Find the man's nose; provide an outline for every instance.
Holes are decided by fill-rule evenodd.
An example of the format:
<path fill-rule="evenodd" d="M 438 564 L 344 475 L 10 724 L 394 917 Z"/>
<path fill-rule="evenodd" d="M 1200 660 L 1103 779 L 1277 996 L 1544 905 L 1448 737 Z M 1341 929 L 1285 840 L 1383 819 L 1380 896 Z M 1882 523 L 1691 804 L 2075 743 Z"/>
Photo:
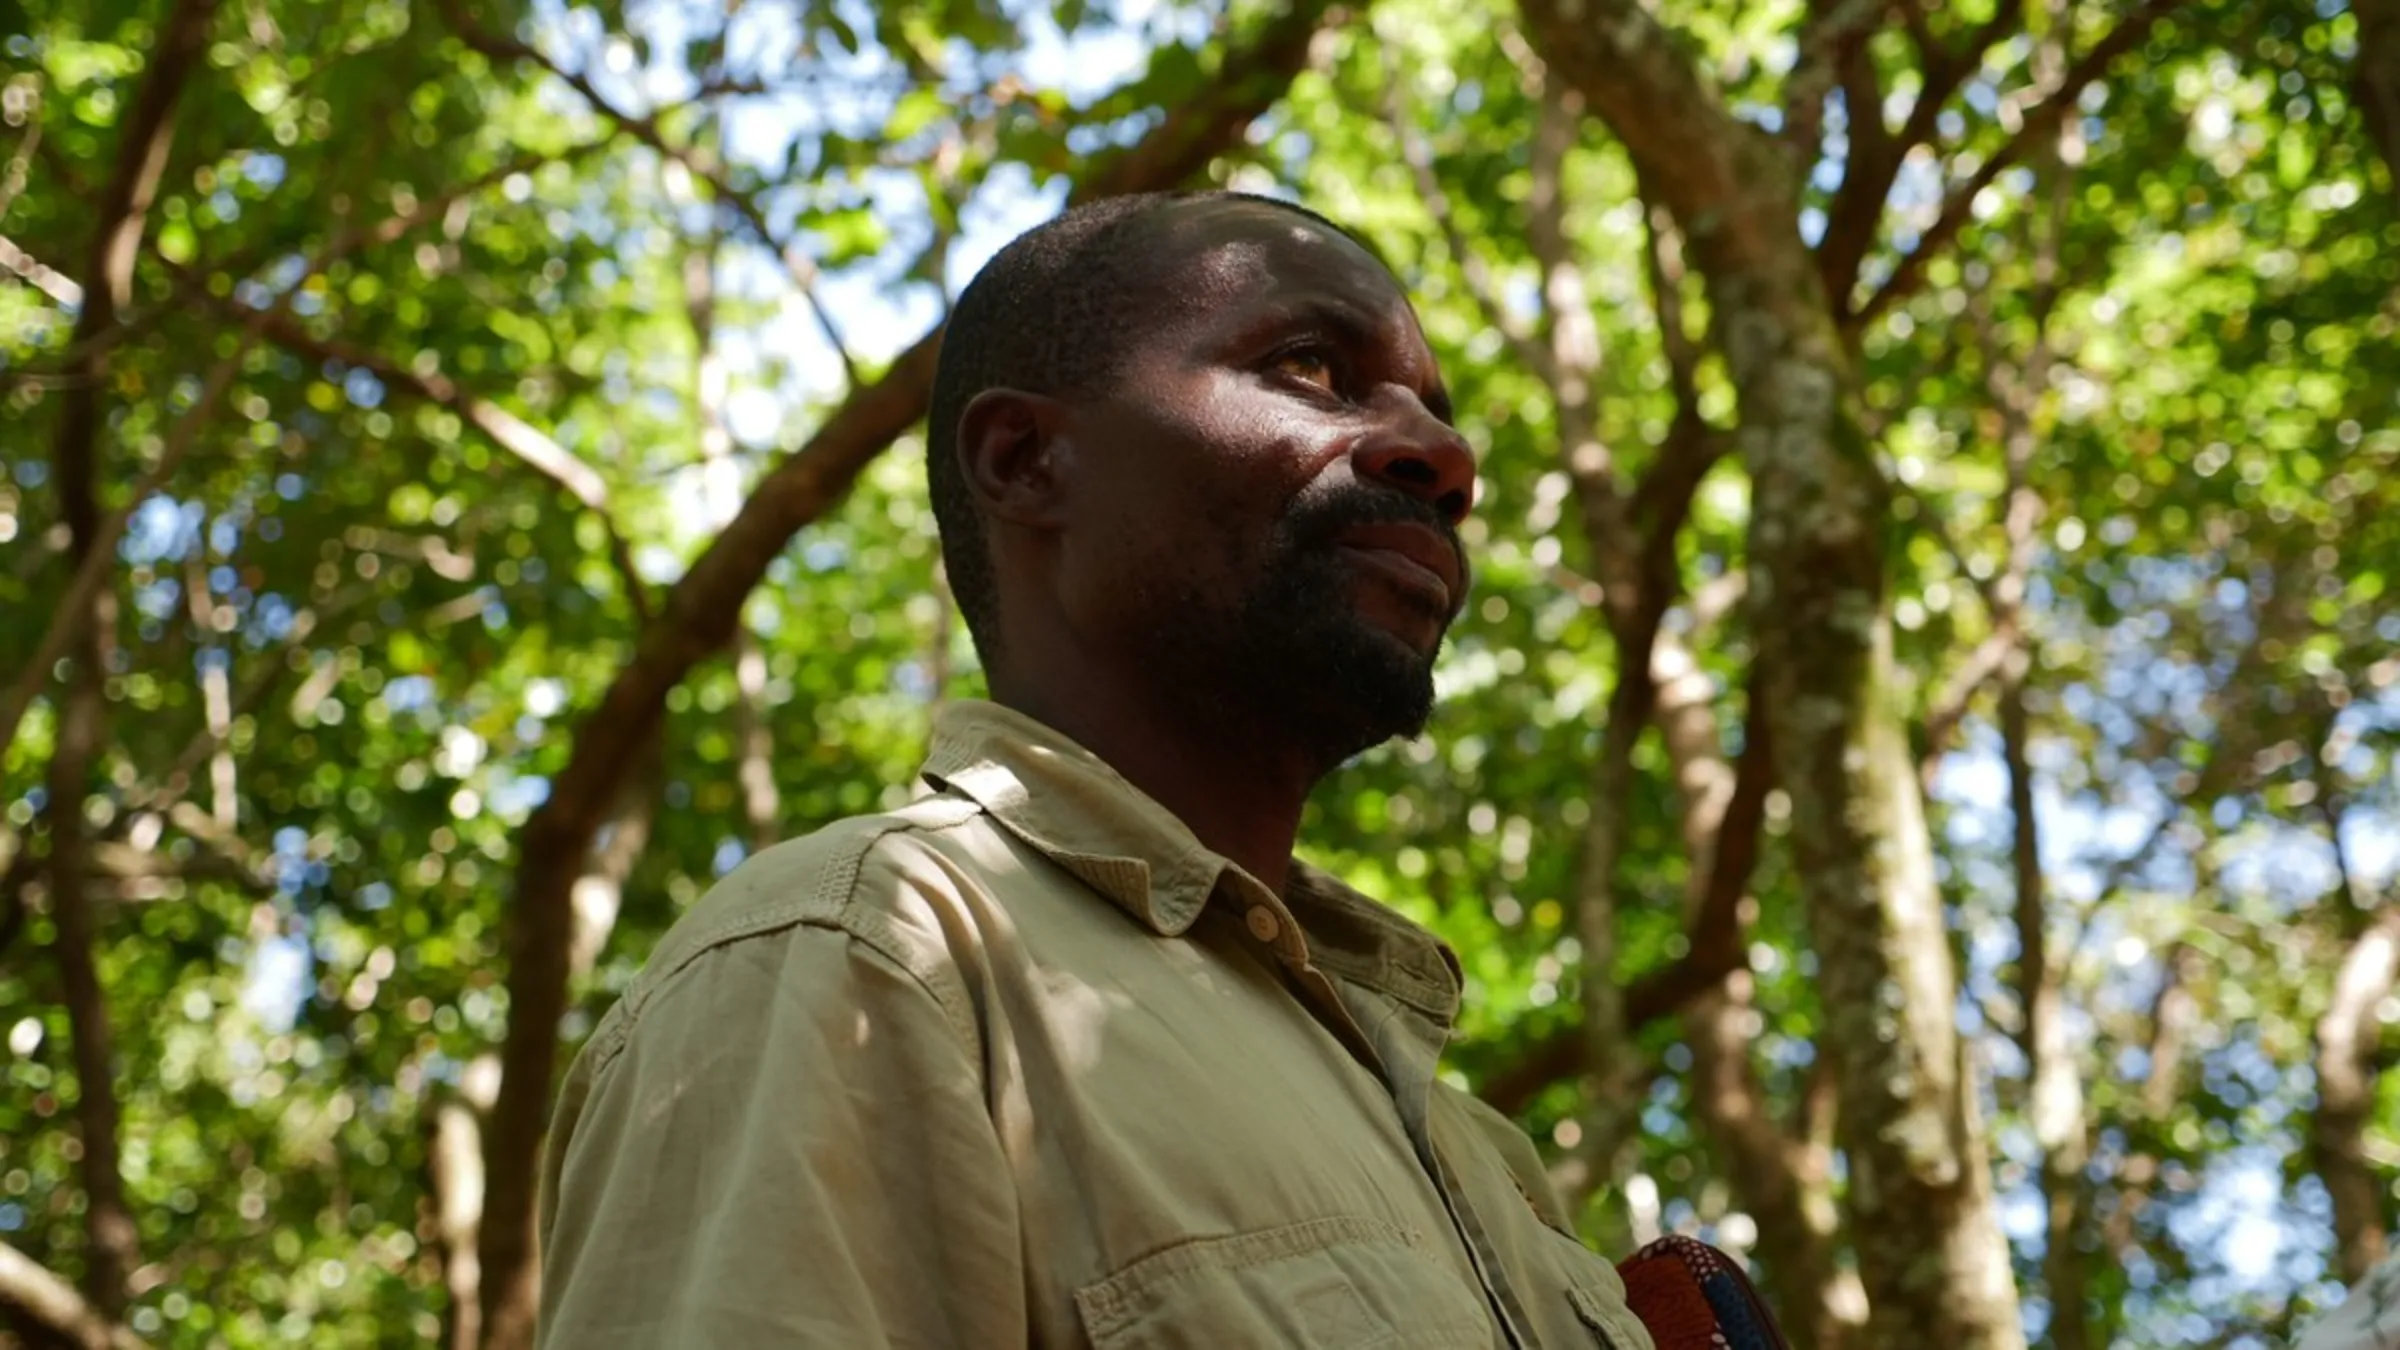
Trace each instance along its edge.
<path fill-rule="evenodd" d="M 1435 507 L 1453 527 L 1463 521 L 1473 501 L 1476 478 L 1475 462 L 1470 446 L 1457 431 L 1430 413 L 1413 392 L 1389 389 L 1382 400 L 1393 414 L 1383 425 L 1360 441 L 1353 451 L 1354 468 L 1361 477 L 1394 487 Z"/>

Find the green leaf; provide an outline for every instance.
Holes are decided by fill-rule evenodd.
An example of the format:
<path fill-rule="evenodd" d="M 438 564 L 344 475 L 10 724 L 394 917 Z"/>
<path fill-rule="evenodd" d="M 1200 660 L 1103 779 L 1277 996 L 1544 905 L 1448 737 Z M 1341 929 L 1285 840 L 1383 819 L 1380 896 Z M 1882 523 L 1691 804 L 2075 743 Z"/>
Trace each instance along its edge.
<path fill-rule="evenodd" d="M 885 125 L 884 134 L 888 140 L 896 142 L 909 140 L 946 117 L 950 109 L 939 90 L 919 86 L 902 95 Z"/>

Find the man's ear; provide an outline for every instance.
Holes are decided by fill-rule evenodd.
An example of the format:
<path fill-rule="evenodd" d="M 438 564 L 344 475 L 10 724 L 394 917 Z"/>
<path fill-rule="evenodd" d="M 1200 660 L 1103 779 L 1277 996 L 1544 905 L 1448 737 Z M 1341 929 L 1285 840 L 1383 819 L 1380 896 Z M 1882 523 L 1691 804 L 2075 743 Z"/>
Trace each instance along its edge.
<path fill-rule="evenodd" d="M 1059 434 L 1064 422 L 1064 408 L 1054 397 L 995 387 L 976 395 L 961 413 L 956 450 L 970 493 L 993 518 L 1031 529 L 1055 529 L 1062 523 L 1067 471 L 1072 450 Z"/>

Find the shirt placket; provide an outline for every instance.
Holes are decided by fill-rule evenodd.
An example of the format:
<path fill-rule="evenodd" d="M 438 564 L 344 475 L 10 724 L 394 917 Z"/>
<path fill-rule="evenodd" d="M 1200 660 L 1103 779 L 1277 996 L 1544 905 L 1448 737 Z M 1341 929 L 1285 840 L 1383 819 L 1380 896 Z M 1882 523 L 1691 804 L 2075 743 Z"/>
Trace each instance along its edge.
<path fill-rule="evenodd" d="M 1509 1280 L 1485 1226 L 1431 1137 L 1430 1096 L 1441 1036 L 1430 1023 L 1414 1029 L 1405 1024 L 1415 1017 L 1392 1000 L 1336 982 L 1312 961 L 1304 938 L 1285 906 L 1271 897 L 1234 894 L 1250 936 L 1268 948 L 1314 1005 L 1310 1012 L 1351 1049 L 1387 1088 L 1422 1167 L 1433 1181 L 1511 1350 L 1539 1350 L 1527 1329 L 1532 1323 Z"/>
<path fill-rule="evenodd" d="M 1518 1350 L 1536 1350 L 1538 1343 L 1528 1331 L 1533 1324 L 1502 1263 L 1487 1227 L 1431 1136 L 1430 1099 L 1439 1051 L 1432 1026 L 1387 997 L 1340 984 L 1335 994 L 1354 1018 L 1362 1012 L 1375 1019 L 1369 1040 L 1375 1046 L 1404 1127 L 1429 1175 L 1434 1179 L 1453 1222 L 1464 1241 L 1510 1345 Z"/>

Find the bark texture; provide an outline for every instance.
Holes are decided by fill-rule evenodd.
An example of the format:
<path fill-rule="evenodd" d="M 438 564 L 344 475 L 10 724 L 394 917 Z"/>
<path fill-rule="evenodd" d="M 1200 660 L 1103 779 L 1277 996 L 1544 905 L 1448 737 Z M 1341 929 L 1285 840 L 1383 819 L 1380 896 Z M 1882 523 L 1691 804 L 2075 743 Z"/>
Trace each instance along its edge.
<path fill-rule="evenodd" d="M 1762 1018 L 1753 1001 L 1753 978 L 1745 963 L 1702 992 L 1684 1010 L 1685 1039 L 1693 1054 L 1692 1102 L 1738 1205 L 1755 1220 L 1761 1280 L 1795 1350 L 1839 1350 L 1852 1342 L 1866 1309 L 1856 1279 L 1838 1262 L 1839 1216 L 1832 1197 L 1830 1144 L 1814 1131 L 1790 1129 L 1772 1110 L 1752 1055 Z M 1711 890 L 1728 887 L 1737 900 L 1708 921 L 1730 928 L 1733 943 L 1745 941 L 1749 860 L 1727 847 L 1754 849 L 1769 775 L 1764 724 L 1754 709 L 1743 763 L 1728 764 L 1719 751 L 1711 685 L 1681 644 L 1662 639 L 1653 654 L 1653 675 L 1659 690 L 1657 716 L 1675 773 L 1682 843 L 1695 864 L 1685 906 L 1696 924 L 1713 909 Z M 1717 872 L 1727 862 L 1741 868 L 1740 877 Z"/>
<path fill-rule="evenodd" d="M 662 717 L 667 695 L 699 662 L 729 648 L 745 598 L 793 536 L 840 501 L 862 469 L 925 413 L 941 339 L 938 329 L 898 356 L 881 379 L 855 389 L 802 447 L 761 480 L 734 518 L 671 590 L 632 658 L 577 729 L 567 765 L 522 831 L 506 940 L 511 1013 L 501 1056 L 503 1077 L 485 1133 L 487 1187 L 479 1235 L 483 1346 L 488 1350 L 520 1350 L 529 1345 L 538 1298 L 533 1209 L 538 1159 L 558 1058 L 560 1017 L 566 1012 L 575 917 L 573 893 L 599 830 Z M 1177 186 L 1198 174 L 1217 156 L 1239 146 L 1250 123 L 1273 103 L 1304 64 L 1327 9 L 1322 0 L 1299 0 L 1247 42 L 1232 49 L 1204 93 L 1176 109 L 1124 155 L 1097 163 L 1072 194 L 1078 199 Z"/>
<path fill-rule="evenodd" d="M 1542 55 L 1623 141 L 1646 185 L 1680 222 L 1711 301 L 1716 334 L 1741 410 L 1740 444 L 1752 483 L 1751 602 L 1767 721 L 1793 815 L 1790 836 L 1822 971 L 1828 1046 L 1837 1067 L 1839 1137 L 1849 1159 L 1852 1231 L 1870 1307 L 1865 1346 L 2017 1350 L 2024 1342 L 2005 1243 L 1998 1226 L 1974 1088 L 1954 1022 L 1955 982 L 1912 756 L 1891 689 L 1892 661 L 1884 604 L 1887 492 L 1859 422 L 1851 355 L 1813 258 L 1798 237 L 1791 165 L 1782 147 L 1732 117 L 1702 83 L 1668 32 L 1634 0 L 1525 0 L 1524 9 Z"/>

